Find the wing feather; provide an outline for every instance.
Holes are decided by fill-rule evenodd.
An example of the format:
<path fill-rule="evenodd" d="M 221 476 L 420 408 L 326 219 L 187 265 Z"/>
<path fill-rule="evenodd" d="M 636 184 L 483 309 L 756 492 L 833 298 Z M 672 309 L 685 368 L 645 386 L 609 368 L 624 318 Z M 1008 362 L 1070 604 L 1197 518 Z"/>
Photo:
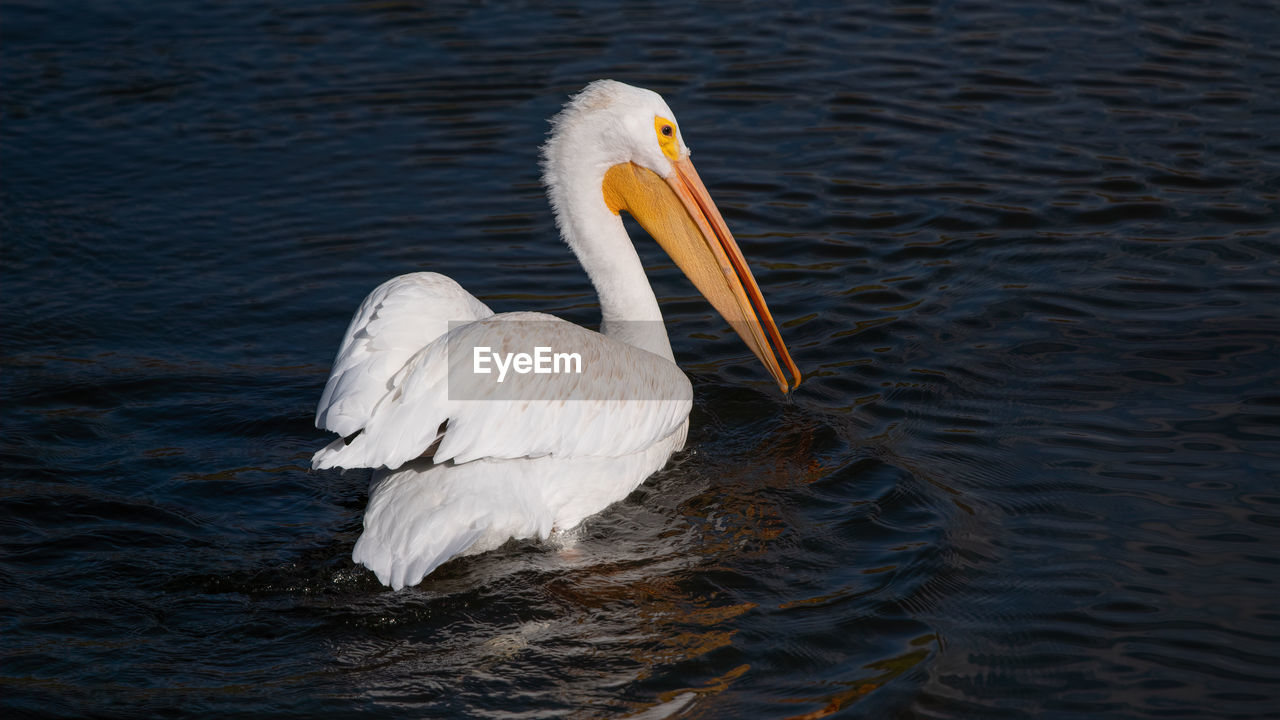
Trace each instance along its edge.
<path fill-rule="evenodd" d="M 413 355 L 391 379 L 388 388 L 350 443 L 339 438 L 313 457 L 313 467 L 398 467 L 423 455 L 435 442 L 434 462 L 463 463 L 482 458 L 622 456 L 645 449 L 681 428 L 692 406 L 692 388 L 685 374 L 670 360 L 539 312 L 494 315 L 450 330 Z M 508 374 L 503 384 L 496 384 L 497 372 L 486 375 L 474 373 L 474 347 L 486 347 L 497 353 L 531 352 L 537 346 L 581 354 L 581 373 Z"/>
<path fill-rule="evenodd" d="M 395 277 L 378 287 L 365 298 L 348 327 L 317 409 L 316 426 L 347 436 L 359 430 L 370 419 L 373 410 L 391 388 L 392 380 L 414 354 L 447 331 L 450 322 L 468 322 L 491 316 L 493 312 L 447 276 L 429 272 L 420 272 Z"/>

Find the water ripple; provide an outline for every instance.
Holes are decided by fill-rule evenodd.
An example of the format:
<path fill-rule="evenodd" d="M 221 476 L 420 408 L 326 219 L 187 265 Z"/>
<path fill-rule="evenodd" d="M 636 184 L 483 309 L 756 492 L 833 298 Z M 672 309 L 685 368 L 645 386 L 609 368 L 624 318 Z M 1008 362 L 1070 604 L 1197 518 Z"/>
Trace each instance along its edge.
<path fill-rule="evenodd" d="M 20 715 L 132 717 L 170 714 L 719 717 L 1262 717 L 1278 701 L 1280 612 L 1274 600 L 1280 536 L 1280 372 L 1278 368 L 1280 46 L 1270 5 L 1171 3 L 735 4 L 503 6 L 366 2 L 277 6 L 197 1 L 160 6 L 8 2 L 3 8 L 0 230 L 7 252 L 1 301 L 0 584 L 6 599 L 0 705 Z M 366 498 L 367 474 L 308 473 L 309 456 L 322 441 L 310 418 L 338 337 L 362 295 L 392 274 L 428 269 L 450 274 L 496 308 L 551 310 L 579 323 L 598 322 L 594 292 L 556 234 L 540 188 L 536 150 L 561 99 L 595 77 L 614 77 L 662 91 L 678 114 L 702 174 L 751 263 L 807 381 L 787 400 L 663 253 L 630 225 L 697 398 L 688 448 L 652 480 L 558 546 L 527 542 L 447 564 L 415 590 L 391 594 L 348 560 Z"/>

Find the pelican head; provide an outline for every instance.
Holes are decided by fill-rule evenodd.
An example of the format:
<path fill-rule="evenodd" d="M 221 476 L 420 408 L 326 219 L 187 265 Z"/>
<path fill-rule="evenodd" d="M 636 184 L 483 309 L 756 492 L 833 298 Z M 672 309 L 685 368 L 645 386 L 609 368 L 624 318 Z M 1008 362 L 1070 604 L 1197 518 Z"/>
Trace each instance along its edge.
<path fill-rule="evenodd" d="M 593 269 L 616 266 L 617 260 L 606 255 L 635 257 L 634 247 L 615 239 L 626 236 L 618 214 L 626 210 L 652 236 L 762 362 L 785 394 L 796 387 L 801 380 L 763 297 L 733 237 L 690 160 L 690 151 L 673 113 L 658 93 L 609 80 L 599 80 L 588 85 L 553 119 L 551 136 L 544 148 L 544 178 L 561 233 L 587 269 L 603 295 L 615 277 Z"/>

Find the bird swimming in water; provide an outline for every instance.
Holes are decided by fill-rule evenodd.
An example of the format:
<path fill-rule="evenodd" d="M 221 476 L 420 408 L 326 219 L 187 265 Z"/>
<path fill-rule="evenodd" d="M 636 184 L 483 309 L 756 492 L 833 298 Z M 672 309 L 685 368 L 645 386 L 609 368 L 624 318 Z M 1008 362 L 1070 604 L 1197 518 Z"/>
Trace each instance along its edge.
<path fill-rule="evenodd" d="M 399 276 L 378 287 L 361 304 L 348 328 L 317 409 L 316 425 L 342 436 L 314 455 L 313 468 L 375 468 L 362 532 L 351 556 L 394 589 L 416 584 L 448 559 L 494 549 L 512 538 L 546 538 L 554 531 L 566 531 L 626 496 L 684 446 L 692 403 L 692 385 L 676 364 L 657 300 L 619 214 L 629 212 L 668 254 L 761 361 L 785 394 L 796 387 L 801 378 L 742 254 L 694 168 L 676 117 L 658 94 L 608 79 L 590 83 L 555 116 L 543 153 L 544 181 L 559 231 L 588 274 L 598 294 L 603 317 L 598 334 L 541 312 L 495 313 L 445 275 L 423 272 Z M 522 351 L 534 363 L 540 348 L 579 356 L 578 373 L 511 372 L 500 385 L 497 372 L 480 373 L 477 352 L 488 350 L 487 370 L 511 369 Z"/>

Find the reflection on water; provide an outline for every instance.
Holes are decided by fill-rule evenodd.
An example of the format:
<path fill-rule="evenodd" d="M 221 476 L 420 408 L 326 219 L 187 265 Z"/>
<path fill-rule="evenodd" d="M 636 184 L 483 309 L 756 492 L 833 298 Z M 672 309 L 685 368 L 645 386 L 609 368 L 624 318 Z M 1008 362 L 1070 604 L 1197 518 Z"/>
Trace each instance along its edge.
<path fill-rule="evenodd" d="M 484 7 L 392 2 L 273 7 L 234 2 L 106 5 L 11 2 L 0 8 L 3 283 L 1 293 L 0 583 L 5 601 L 0 702 L 20 714 L 126 716 L 171 714 L 663 717 L 1261 717 L 1280 699 L 1280 611 L 1274 599 L 1280 537 L 1280 311 L 1280 143 L 1280 21 L 1268 3 L 930 3 L 790 8 L 780 5 Z M 309 473 L 309 455 L 327 440 L 310 423 L 335 345 L 360 297 L 392 275 L 426 268 L 451 275 L 497 310 L 546 310 L 587 326 L 598 322 L 594 293 L 556 234 L 538 182 L 537 148 L 562 98 L 595 77 L 615 77 L 664 92 L 807 380 L 791 398 L 780 398 L 757 362 L 651 241 L 637 243 L 697 397 L 688 449 L 635 493 L 558 544 L 519 543 L 445 565 L 417 589 L 391 594 L 349 560 L 366 498 L 368 473 Z"/>

